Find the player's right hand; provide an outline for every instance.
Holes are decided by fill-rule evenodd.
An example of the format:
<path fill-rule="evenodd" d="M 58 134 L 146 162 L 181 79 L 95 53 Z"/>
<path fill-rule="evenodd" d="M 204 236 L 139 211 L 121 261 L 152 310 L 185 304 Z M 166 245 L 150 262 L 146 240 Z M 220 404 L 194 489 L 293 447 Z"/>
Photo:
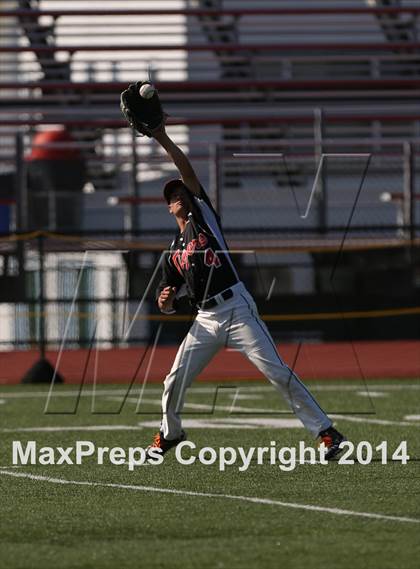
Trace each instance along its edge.
<path fill-rule="evenodd" d="M 160 294 L 158 300 L 158 305 L 160 310 L 168 310 L 172 308 L 172 304 L 176 293 L 176 287 L 172 287 L 168 286 L 163 289 Z"/>

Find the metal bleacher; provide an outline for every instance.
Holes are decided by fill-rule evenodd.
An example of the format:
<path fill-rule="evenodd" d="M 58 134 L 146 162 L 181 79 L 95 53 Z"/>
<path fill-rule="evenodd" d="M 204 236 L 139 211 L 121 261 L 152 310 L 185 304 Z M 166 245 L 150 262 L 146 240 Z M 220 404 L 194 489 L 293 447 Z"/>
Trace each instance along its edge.
<path fill-rule="evenodd" d="M 149 76 L 157 85 L 170 118 L 171 133 L 190 153 L 202 177 L 213 193 L 223 188 L 223 205 L 231 214 L 231 228 L 252 225 L 250 186 L 269 204 L 283 199 L 286 213 L 271 218 L 261 210 L 270 225 L 286 225 L 289 219 L 290 193 L 275 191 L 292 185 L 304 198 L 313 179 L 316 155 L 320 152 L 375 152 L 371 175 L 372 189 L 366 195 L 369 212 L 362 215 L 361 223 L 392 223 L 395 219 L 395 206 L 378 202 L 382 191 L 401 191 L 402 142 L 418 143 L 420 134 L 420 108 L 418 102 L 420 82 L 420 7 L 416 1 L 354 1 L 339 3 L 328 1 L 279 1 L 197 0 L 160 3 L 106 0 L 88 5 L 78 0 L 12 0 L 1 3 L 0 88 L 1 170 L 14 168 L 14 132 L 22 131 L 29 149 L 35 129 L 57 124 L 70 126 L 88 165 L 91 194 L 85 196 L 85 227 L 122 227 L 124 210 L 107 206 L 107 195 L 132 193 L 133 138 L 119 115 L 118 94 L 130 82 Z M 156 146 L 146 139 L 136 140 L 136 179 L 142 196 L 153 196 L 172 171 Z M 249 150 L 253 152 L 281 152 L 290 157 L 288 172 L 280 162 L 246 164 L 233 158 L 232 154 Z M 166 223 L 156 204 L 137 212 L 145 229 Z M 333 218 L 342 223 L 340 200 L 351 200 L 344 190 L 339 199 L 327 204 Z M 322 115 L 322 148 L 316 141 L 316 108 Z M 362 165 L 346 165 L 353 187 Z M 344 186 L 340 174 L 344 164 L 331 165 L 331 173 Z"/>

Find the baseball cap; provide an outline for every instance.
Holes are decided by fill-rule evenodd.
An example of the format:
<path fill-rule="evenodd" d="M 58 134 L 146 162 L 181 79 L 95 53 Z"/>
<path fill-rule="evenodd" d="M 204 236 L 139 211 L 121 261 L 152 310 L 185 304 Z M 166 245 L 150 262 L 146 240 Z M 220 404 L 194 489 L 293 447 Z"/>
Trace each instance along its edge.
<path fill-rule="evenodd" d="M 183 182 L 180 178 L 176 179 L 173 179 L 167 182 L 164 187 L 163 192 L 165 199 L 169 205 L 171 194 L 177 189 L 181 187 L 185 188 L 185 184 Z"/>

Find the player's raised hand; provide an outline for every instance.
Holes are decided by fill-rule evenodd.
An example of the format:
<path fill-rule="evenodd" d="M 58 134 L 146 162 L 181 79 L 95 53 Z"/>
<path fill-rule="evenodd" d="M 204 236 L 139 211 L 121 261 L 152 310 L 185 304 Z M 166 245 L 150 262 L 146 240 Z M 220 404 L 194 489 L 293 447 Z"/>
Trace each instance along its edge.
<path fill-rule="evenodd" d="M 152 137 L 156 139 L 159 142 L 162 138 L 163 137 L 167 136 L 165 126 L 167 121 L 167 117 L 168 117 L 167 113 L 163 112 L 163 116 L 161 124 L 157 127 L 155 129 L 151 130 Z"/>
<path fill-rule="evenodd" d="M 160 310 L 168 310 L 172 309 L 172 305 L 176 292 L 176 287 L 172 287 L 168 286 L 163 289 L 160 294 L 158 300 L 158 305 Z"/>

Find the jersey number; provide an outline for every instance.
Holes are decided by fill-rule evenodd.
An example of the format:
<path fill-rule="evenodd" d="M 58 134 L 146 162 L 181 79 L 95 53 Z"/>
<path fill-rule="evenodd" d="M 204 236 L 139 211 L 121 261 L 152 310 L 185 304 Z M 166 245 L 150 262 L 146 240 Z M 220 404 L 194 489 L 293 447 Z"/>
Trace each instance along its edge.
<path fill-rule="evenodd" d="M 205 250 L 204 255 L 204 261 L 205 265 L 209 267 L 214 266 L 217 268 L 221 266 L 221 262 L 219 258 L 215 252 L 210 248 L 209 248 Z"/>

